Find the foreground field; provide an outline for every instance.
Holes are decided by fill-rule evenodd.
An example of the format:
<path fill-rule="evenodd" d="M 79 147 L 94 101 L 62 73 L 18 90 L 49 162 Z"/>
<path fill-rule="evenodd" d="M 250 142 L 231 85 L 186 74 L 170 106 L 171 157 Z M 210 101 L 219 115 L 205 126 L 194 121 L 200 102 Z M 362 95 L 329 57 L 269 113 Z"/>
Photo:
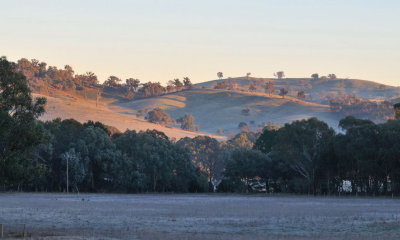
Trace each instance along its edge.
<path fill-rule="evenodd" d="M 207 195 L 122 195 L 88 194 L 75 195 L 55 194 L 0 194 L 0 224 L 4 224 L 6 234 L 20 235 L 25 223 L 26 235 L 36 239 L 174 239 L 188 239 L 192 240 L 203 239 L 347 239 L 400 239 L 400 201 L 396 199 L 362 198 L 336 198 L 286 197 L 257 195 L 253 196 Z"/>

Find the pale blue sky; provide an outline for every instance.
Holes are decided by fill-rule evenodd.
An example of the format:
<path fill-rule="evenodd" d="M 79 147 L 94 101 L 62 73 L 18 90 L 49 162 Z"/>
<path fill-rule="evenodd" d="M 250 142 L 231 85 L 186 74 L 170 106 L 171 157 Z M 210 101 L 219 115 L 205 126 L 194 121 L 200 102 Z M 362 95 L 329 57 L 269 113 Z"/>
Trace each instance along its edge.
<path fill-rule="evenodd" d="M 59 67 L 69 63 L 78 73 L 94 71 L 102 82 L 108 75 L 115 75 L 124 79 L 130 77 L 138 78 L 144 81 L 156 81 L 165 82 L 172 78 L 188 76 L 196 83 L 216 78 L 216 72 L 221 71 L 228 77 L 242 76 L 249 72 L 258 77 L 271 77 L 274 71 L 284 70 L 288 77 L 306 77 L 315 72 L 322 74 L 335 73 L 340 77 L 347 77 L 371 80 L 396 86 L 400 85 L 399 69 L 400 65 L 400 0 L 197 0 L 114 0 L 110 1 L 90 0 L 16 0 L 10 1 L 0 0 L 0 55 L 4 55 L 14 61 L 22 57 L 38 59 Z"/>

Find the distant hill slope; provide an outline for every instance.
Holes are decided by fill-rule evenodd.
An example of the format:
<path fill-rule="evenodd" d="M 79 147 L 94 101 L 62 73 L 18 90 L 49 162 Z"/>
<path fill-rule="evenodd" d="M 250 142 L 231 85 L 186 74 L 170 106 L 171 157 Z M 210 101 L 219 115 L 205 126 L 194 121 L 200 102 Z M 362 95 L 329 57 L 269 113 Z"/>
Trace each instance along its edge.
<path fill-rule="evenodd" d="M 178 118 L 187 113 L 194 115 L 197 124 L 200 125 L 200 130 L 210 133 L 216 133 L 217 129 L 222 129 L 226 134 L 238 132 L 238 124 L 245 121 L 253 131 L 265 124 L 269 122 L 281 123 L 281 124 L 295 120 L 312 117 L 316 117 L 329 123 L 334 127 L 342 116 L 330 111 L 329 106 L 303 101 L 290 97 L 283 98 L 279 96 L 275 95 L 270 96 L 262 93 L 249 93 L 237 91 L 206 89 L 193 89 L 163 96 L 118 103 L 122 107 L 131 109 L 147 111 L 157 107 L 167 110 L 173 118 Z M 250 110 L 248 114 L 243 114 L 242 110 L 247 108 Z"/>
<path fill-rule="evenodd" d="M 282 124 L 296 120 L 312 117 L 316 117 L 328 123 L 333 128 L 337 129 L 338 123 L 345 115 L 330 109 L 328 100 L 330 96 L 350 95 L 373 100 L 382 100 L 393 99 L 400 96 L 400 88 L 379 84 L 374 82 L 352 79 L 316 80 L 305 78 L 275 79 L 269 78 L 235 78 L 216 80 L 195 84 L 192 89 L 160 96 L 116 103 L 120 106 L 137 111 L 146 112 L 156 107 L 160 107 L 166 110 L 175 119 L 181 117 L 186 113 L 193 114 L 201 130 L 210 133 L 215 133 L 219 129 L 224 130 L 225 135 L 239 132 L 238 125 L 242 121 L 248 124 L 251 130 L 255 130 L 267 123 L 271 122 Z M 269 81 L 275 82 L 275 93 L 271 95 L 264 93 L 265 84 Z M 225 81 L 234 90 L 219 90 L 213 88 L 217 83 Z M 280 88 L 286 88 L 289 92 L 285 99 L 278 95 Z M 305 100 L 298 100 L 297 95 L 298 91 L 303 91 L 307 94 Z M 257 87 L 255 92 L 248 91 L 250 85 Z"/>
<path fill-rule="evenodd" d="M 342 112 L 332 111 L 329 105 L 329 98 L 347 95 L 353 95 L 362 98 L 381 101 L 389 99 L 394 101 L 400 97 L 400 88 L 384 85 L 369 81 L 351 79 L 319 80 L 313 80 L 306 78 L 275 79 L 267 78 L 252 78 L 243 77 L 227 79 L 214 80 L 193 85 L 192 89 L 166 94 L 161 96 L 130 100 L 125 97 L 116 89 L 97 87 L 84 88 L 80 90 L 63 91 L 45 87 L 40 93 L 46 95 L 49 101 L 46 114 L 42 119 L 52 119 L 56 117 L 67 118 L 74 118 L 80 121 L 94 120 L 103 122 L 107 125 L 114 126 L 120 130 L 131 129 L 137 130 L 156 129 L 164 132 L 169 136 L 177 139 L 187 136 L 191 137 L 206 133 L 216 138 L 217 129 L 222 129 L 225 136 L 239 132 L 238 123 L 245 122 L 254 131 L 271 122 L 281 124 L 311 117 L 317 117 L 337 129 L 338 121 L 346 116 Z M 177 124 L 173 128 L 150 123 L 144 120 L 145 113 L 159 106 L 164 109 L 175 119 L 179 118 L 188 113 L 194 115 L 201 132 L 197 133 L 181 130 Z M 267 81 L 273 81 L 275 92 L 270 95 L 263 92 Z M 223 81 L 229 85 L 229 89 L 213 89 L 216 84 Z M 277 94 L 282 87 L 288 90 L 288 95 L 283 98 Z M 98 93 L 102 95 L 99 107 L 95 107 L 95 100 Z M 304 91 L 306 96 L 301 101 L 297 96 L 298 91 Z M 255 86 L 255 91 L 249 92 L 249 85 Z M 371 112 L 363 116 L 367 118 L 372 117 Z"/>
<path fill-rule="evenodd" d="M 89 120 L 98 121 L 110 126 L 115 127 L 122 132 L 127 129 L 139 131 L 150 129 L 150 130 L 155 129 L 164 133 L 171 138 L 179 139 L 183 137 L 193 137 L 199 135 L 206 135 L 203 133 L 191 132 L 176 128 L 167 127 L 157 124 L 150 123 L 142 119 L 135 116 L 131 110 L 112 104 L 116 99 L 102 97 L 97 106 L 95 100 L 85 99 L 79 96 L 62 91 L 53 90 L 50 96 L 47 94 L 45 95 L 34 93 L 34 97 L 43 96 L 47 98 L 46 113 L 40 118 L 43 120 L 51 120 L 57 118 L 67 119 L 72 118 L 81 122 L 85 122 Z M 222 139 L 222 137 L 211 135 L 213 137 Z"/>
<path fill-rule="evenodd" d="M 267 123 L 272 122 L 282 124 L 293 120 L 313 117 L 317 117 L 336 128 L 339 120 L 347 115 L 353 115 L 360 118 L 367 118 L 377 122 L 384 121 L 393 117 L 393 102 L 400 101 L 400 88 L 363 80 L 351 79 L 331 79 L 324 77 L 314 79 L 308 78 L 254 78 L 249 76 L 208 81 L 193 85 L 188 77 L 182 80 L 175 79 L 166 86 L 156 82 L 147 82 L 132 78 L 123 80 L 111 75 L 103 84 L 99 84 L 97 76 L 92 72 L 77 75 L 70 65 L 66 65 L 61 69 L 35 59 L 30 60 L 23 58 L 17 61 L 17 69 L 27 77 L 30 87 L 34 93 L 47 96 L 49 101 L 44 119 L 51 119 L 56 117 L 69 118 L 74 118 L 80 121 L 95 120 L 117 128 L 122 131 L 128 128 L 138 130 L 155 129 L 163 131 L 172 137 L 195 136 L 202 133 L 189 132 L 181 130 L 177 124 L 172 128 L 150 123 L 144 120 L 146 113 L 156 107 L 161 107 L 165 109 L 176 119 L 187 113 L 194 115 L 201 131 L 213 134 L 220 129 L 224 130 L 224 134 L 237 133 L 239 123 L 246 122 L 253 131 Z M 272 82 L 273 90 L 270 96 L 264 93 L 267 82 Z M 98 107 L 94 106 L 99 95 L 101 99 Z M 278 95 L 280 91 L 288 94 L 283 98 Z M 224 90 L 215 90 L 215 85 Z"/>
<path fill-rule="evenodd" d="M 337 79 L 333 80 L 329 79 L 323 79 L 315 80 L 308 78 L 286 78 L 282 79 L 270 78 L 251 78 L 241 77 L 237 78 L 233 78 L 209 81 L 201 83 L 195 84 L 195 88 L 212 88 L 219 82 L 225 81 L 227 83 L 235 85 L 238 89 L 247 90 L 250 84 L 256 85 L 258 91 L 264 91 L 265 82 L 271 81 L 275 83 L 275 89 L 277 90 L 281 88 L 288 88 L 289 94 L 295 96 L 298 91 L 305 91 L 308 97 L 311 95 L 312 100 L 321 100 L 321 95 L 334 94 L 339 94 L 339 93 L 358 96 L 359 97 L 371 99 L 390 99 L 400 97 L 400 87 L 396 87 L 382 84 L 371 81 L 352 79 Z"/>

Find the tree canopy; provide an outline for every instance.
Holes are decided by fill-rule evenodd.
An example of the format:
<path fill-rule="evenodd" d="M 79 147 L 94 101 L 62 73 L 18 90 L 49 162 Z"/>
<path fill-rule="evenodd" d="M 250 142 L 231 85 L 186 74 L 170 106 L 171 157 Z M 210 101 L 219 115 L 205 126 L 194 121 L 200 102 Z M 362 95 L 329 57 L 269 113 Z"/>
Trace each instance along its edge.
<path fill-rule="evenodd" d="M 45 134 L 42 127 L 36 120 L 44 111 L 44 106 L 46 102 L 46 98 L 38 98 L 33 100 L 26 78 L 18 69 L 17 65 L 8 61 L 5 57 L 1 57 L 0 60 L 0 179 L 1 183 L 6 184 L 18 183 L 22 180 L 25 180 L 30 177 L 26 169 L 27 157 L 35 146 L 41 143 L 45 140 Z"/>

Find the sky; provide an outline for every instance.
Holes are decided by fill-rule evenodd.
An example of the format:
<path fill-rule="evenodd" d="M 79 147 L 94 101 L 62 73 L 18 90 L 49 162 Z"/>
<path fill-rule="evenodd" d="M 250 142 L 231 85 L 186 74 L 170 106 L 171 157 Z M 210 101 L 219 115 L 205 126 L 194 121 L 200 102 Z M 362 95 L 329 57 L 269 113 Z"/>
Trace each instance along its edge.
<path fill-rule="evenodd" d="M 22 57 L 44 61 L 53 66 L 62 67 L 67 64 L 72 66 L 76 73 L 95 72 L 102 83 L 110 74 L 125 79 L 131 77 L 145 81 L 157 81 L 164 83 L 173 78 L 190 77 L 194 83 L 217 79 L 216 73 L 220 71 L 227 77 L 243 76 L 250 71 L 254 77 L 272 77 L 275 71 L 284 71 L 287 77 L 308 77 L 313 73 L 324 75 L 335 73 L 338 77 L 370 80 L 396 86 L 400 85 L 399 69 L 400 63 L 400 0 L 195 0 L 36 0 L 0 0 L 0 54 L 15 62 Z"/>

